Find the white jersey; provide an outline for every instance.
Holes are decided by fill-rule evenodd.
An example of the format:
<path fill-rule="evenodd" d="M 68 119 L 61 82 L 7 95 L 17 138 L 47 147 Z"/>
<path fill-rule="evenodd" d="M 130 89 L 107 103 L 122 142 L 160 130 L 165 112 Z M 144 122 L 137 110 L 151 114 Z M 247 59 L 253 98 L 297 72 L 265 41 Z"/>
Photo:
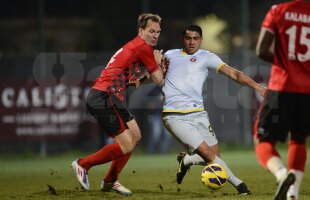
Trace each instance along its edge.
<path fill-rule="evenodd" d="M 186 54 L 182 49 L 173 49 L 175 50 L 170 50 L 165 53 L 165 57 L 169 60 L 169 64 L 168 71 L 165 78 L 165 83 L 163 87 L 164 101 L 163 112 L 168 112 L 187 113 L 199 111 L 203 111 L 204 107 L 202 93 L 203 85 L 207 77 L 209 68 L 213 69 L 218 71 L 219 68 L 225 64 L 218 56 L 208 51 L 199 49 L 195 54 L 191 55 Z"/>

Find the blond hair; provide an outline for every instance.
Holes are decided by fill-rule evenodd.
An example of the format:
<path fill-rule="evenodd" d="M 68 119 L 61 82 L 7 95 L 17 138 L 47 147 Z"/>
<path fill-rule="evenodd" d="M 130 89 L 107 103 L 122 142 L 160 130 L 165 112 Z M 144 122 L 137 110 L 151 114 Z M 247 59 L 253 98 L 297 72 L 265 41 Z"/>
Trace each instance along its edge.
<path fill-rule="evenodd" d="M 138 29 L 140 28 L 145 29 L 145 28 L 147 24 L 148 20 L 150 20 L 154 22 L 156 22 L 160 24 L 161 22 L 161 17 L 159 15 L 150 13 L 143 13 L 139 15 L 138 19 L 138 23 L 137 27 Z"/>

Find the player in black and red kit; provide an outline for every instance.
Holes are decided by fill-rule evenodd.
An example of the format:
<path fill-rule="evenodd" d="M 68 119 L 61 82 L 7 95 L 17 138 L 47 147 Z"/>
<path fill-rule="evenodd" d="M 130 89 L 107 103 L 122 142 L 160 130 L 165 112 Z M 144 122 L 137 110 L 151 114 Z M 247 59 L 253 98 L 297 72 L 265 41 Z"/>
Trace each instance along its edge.
<path fill-rule="evenodd" d="M 269 93 L 265 99 L 254 127 L 254 137 L 256 145 L 256 153 L 259 163 L 266 169 L 275 175 L 279 185 L 275 195 L 275 199 L 298 199 L 298 195 L 304 172 L 307 154 L 306 137 L 310 135 L 310 2 L 303 0 L 296 0 L 290 2 L 279 4 L 271 8 L 264 19 L 256 50 L 259 57 L 267 61 L 272 62 L 271 74 L 268 86 Z M 288 146 L 288 160 L 287 169 L 283 164 L 279 154 L 275 148 L 276 141 L 285 142 L 287 138 L 289 135 Z"/>
<path fill-rule="evenodd" d="M 132 195 L 131 191 L 119 183 L 118 176 L 130 157 L 135 147 L 141 139 L 141 134 L 137 123 L 127 109 L 124 101 L 126 87 L 130 84 L 139 81 L 139 77 L 143 76 L 143 74 L 148 73 L 153 81 L 158 84 L 163 83 L 163 73 L 160 64 L 162 56 L 162 52 L 152 48 L 157 44 L 160 35 L 161 27 L 160 29 L 161 18 L 157 15 L 146 13 L 142 13 L 138 19 L 138 34 L 134 39 L 130 41 L 115 53 L 94 84 L 87 98 L 87 106 L 89 111 L 97 120 L 99 124 L 107 134 L 115 140 L 115 143 L 107 145 L 95 153 L 86 157 L 76 160 L 72 162 L 72 167 L 82 188 L 89 191 L 88 170 L 93 166 L 106 163 L 112 161 L 112 163 L 108 173 L 102 182 L 101 187 L 102 191 L 115 191 L 124 195 Z"/>

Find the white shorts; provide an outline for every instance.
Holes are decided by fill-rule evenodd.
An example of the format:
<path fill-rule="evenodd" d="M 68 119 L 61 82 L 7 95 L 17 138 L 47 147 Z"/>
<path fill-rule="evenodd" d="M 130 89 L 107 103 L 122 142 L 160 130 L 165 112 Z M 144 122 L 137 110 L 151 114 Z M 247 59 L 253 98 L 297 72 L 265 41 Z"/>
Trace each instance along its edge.
<path fill-rule="evenodd" d="M 195 151 L 202 142 L 206 142 L 208 146 L 212 146 L 217 144 L 218 142 L 215 134 L 211 127 L 209 120 L 208 114 L 205 110 L 201 112 L 198 112 L 185 114 L 179 113 L 174 113 L 164 114 L 163 121 L 165 126 L 170 133 L 179 141 L 184 145 L 188 153 L 191 154 Z"/>

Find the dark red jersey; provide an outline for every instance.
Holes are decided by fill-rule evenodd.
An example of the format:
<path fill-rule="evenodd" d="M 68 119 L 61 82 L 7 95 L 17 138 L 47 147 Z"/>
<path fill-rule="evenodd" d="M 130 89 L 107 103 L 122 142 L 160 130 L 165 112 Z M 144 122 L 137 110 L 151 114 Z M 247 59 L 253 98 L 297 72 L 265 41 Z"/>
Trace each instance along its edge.
<path fill-rule="evenodd" d="M 272 90 L 302 93 L 310 94 L 310 2 L 300 0 L 296 0 L 290 2 L 279 4 L 272 7 L 267 14 L 263 22 L 262 26 L 272 32 L 273 32 L 276 38 L 275 54 L 272 66 L 268 88 Z"/>
<path fill-rule="evenodd" d="M 94 83 L 93 88 L 99 90 L 105 91 L 115 96 L 122 101 L 124 98 L 124 93 L 126 89 L 126 86 L 129 81 L 133 81 L 147 70 L 151 74 L 159 69 L 157 64 L 154 58 L 153 51 L 153 47 L 148 44 L 139 36 L 130 41 L 120 49 L 114 54 L 104 70 L 102 71 L 100 75 Z"/>

